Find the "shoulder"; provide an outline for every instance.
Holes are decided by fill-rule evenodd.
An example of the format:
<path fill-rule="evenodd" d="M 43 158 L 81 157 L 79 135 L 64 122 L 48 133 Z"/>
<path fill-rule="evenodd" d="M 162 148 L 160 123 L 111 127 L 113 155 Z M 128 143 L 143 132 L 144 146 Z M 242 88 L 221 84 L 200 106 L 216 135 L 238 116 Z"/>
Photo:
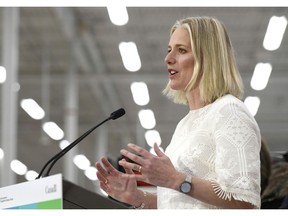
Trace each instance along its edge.
<path fill-rule="evenodd" d="M 216 100 L 213 104 L 213 105 L 219 112 L 223 113 L 227 112 L 231 114 L 237 114 L 235 115 L 241 114 L 241 113 L 250 118 L 254 119 L 254 117 L 252 116 L 244 103 L 244 102 L 232 95 L 226 95 Z"/>
<path fill-rule="evenodd" d="M 243 106 L 244 105 L 243 101 L 242 101 L 234 96 L 229 94 L 224 96 L 223 96 L 217 99 L 214 103 L 218 105 L 219 106 L 223 105 L 232 104 Z"/>
<path fill-rule="evenodd" d="M 213 102 L 215 103 L 214 108 L 215 106 L 215 113 L 217 116 L 218 123 L 219 123 L 224 120 L 225 122 L 225 119 L 230 122 L 241 122 L 251 126 L 249 127 L 255 127 L 255 129 L 259 131 L 259 128 L 257 123 L 254 117 L 250 112 L 244 102 L 237 98 L 231 95 L 226 95 Z"/>
<path fill-rule="evenodd" d="M 226 95 L 216 101 L 217 113 L 219 114 L 218 119 L 219 120 L 233 122 L 234 125 L 237 121 L 240 124 L 248 126 L 259 133 L 260 133 L 260 130 L 257 122 L 253 115 L 250 112 L 244 102 L 237 98 L 231 95 Z M 222 121 L 218 121 L 218 123 L 220 122 Z"/>

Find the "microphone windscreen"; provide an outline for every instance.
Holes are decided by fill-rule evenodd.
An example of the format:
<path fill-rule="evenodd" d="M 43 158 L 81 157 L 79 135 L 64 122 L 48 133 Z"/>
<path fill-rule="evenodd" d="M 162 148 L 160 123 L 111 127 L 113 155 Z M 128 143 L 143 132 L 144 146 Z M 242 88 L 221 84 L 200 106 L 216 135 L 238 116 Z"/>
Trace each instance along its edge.
<path fill-rule="evenodd" d="M 110 118 L 114 120 L 117 119 L 125 114 L 125 110 L 122 108 L 119 109 L 110 114 Z"/>

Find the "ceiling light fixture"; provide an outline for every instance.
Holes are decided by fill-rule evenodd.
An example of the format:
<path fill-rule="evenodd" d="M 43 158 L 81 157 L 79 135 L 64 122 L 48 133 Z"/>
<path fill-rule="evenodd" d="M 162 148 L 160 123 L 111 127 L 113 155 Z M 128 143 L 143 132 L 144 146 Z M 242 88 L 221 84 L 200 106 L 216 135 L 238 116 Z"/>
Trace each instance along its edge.
<path fill-rule="evenodd" d="M 150 99 L 149 95 L 148 88 L 145 82 L 135 82 L 131 83 L 130 87 L 134 102 L 138 105 L 141 106 L 147 105 L 149 103 Z"/>
<path fill-rule="evenodd" d="M 88 169 L 90 167 L 91 163 L 85 155 L 81 154 L 77 155 L 75 155 L 73 159 L 74 164 L 79 168 L 79 169 L 84 170 Z"/>
<path fill-rule="evenodd" d="M 255 67 L 252 78 L 250 83 L 251 87 L 255 90 L 261 90 L 265 89 L 268 83 L 269 79 L 272 69 L 272 67 L 270 63 L 258 63 Z"/>
<path fill-rule="evenodd" d="M 131 72 L 135 72 L 141 69 L 141 61 L 138 52 L 136 44 L 133 42 L 121 42 L 119 45 L 119 49 L 123 64 L 126 69 L 127 70 Z"/>
<path fill-rule="evenodd" d="M 20 103 L 20 105 L 25 112 L 32 118 L 37 120 L 42 119 L 44 118 L 45 114 L 45 112 L 44 111 L 36 101 L 30 98 L 28 99 L 22 99 Z"/>
<path fill-rule="evenodd" d="M 107 10 L 110 20 L 113 24 L 118 26 L 122 26 L 127 24 L 129 20 L 129 18 L 126 6 L 125 7 L 124 2 L 123 0 L 111 1 L 112 0 L 108 1 Z"/>
<path fill-rule="evenodd" d="M 141 126 L 145 129 L 151 129 L 155 127 L 156 123 L 156 122 L 153 111 L 149 109 L 144 109 L 139 111 L 138 115 L 140 122 Z"/>
<path fill-rule="evenodd" d="M 259 106 L 260 106 L 260 98 L 256 96 L 249 96 L 245 99 L 244 103 L 247 107 L 250 113 L 254 116 L 257 114 Z"/>
<path fill-rule="evenodd" d="M 0 83 L 4 83 L 6 80 L 6 76 L 7 76 L 5 67 L 1 66 L 0 67 Z"/>
<path fill-rule="evenodd" d="M 278 49 L 280 46 L 286 29 L 287 23 L 287 18 L 284 16 L 278 17 L 276 16 L 272 16 L 269 21 L 266 33 L 264 39 L 263 43 L 263 47 L 267 50 L 272 51 Z"/>
<path fill-rule="evenodd" d="M 97 180 L 98 179 L 96 174 L 95 174 L 97 171 L 95 167 L 93 166 L 91 166 L 85 170 L 84 173 L 87 178 L 93 181 Z"/>
<path fill-rule="evenodd" d="M 159 133 L 157 130 L 149 130 L 145 132 L 145 137 L 147 144 L 151 147 L 153 147 L 156 142 L 158 146 L 160 146 L 162 141 Z"/>
<path fill-rule="evenodd" d="M 64 137 L 64 133 L 62 129 L 54 122 L 45 122 L 42 127 L 43 129 L 49 137 L 55 140 L 60 140 Z"/>
<path fill-rule="evenodd" d="M 18 160 L 13 160 L 12 162 L 11 160 L 10 166 L 11 170 L 17 174 L 20 175 L 25 175 L 27 171 L 27 166 L 20 161 Z"/>
<path fill-rule="evenodd" d="M 0 148 L 0 160 L 4 158 L 4 150 L 3 152 L 2 148 Z"/>

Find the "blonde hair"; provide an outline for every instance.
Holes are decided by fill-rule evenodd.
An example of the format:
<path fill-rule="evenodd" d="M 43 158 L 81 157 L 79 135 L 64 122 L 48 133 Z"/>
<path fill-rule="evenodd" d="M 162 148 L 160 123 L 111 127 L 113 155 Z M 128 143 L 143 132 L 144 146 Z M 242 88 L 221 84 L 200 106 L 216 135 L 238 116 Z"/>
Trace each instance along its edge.
<path fill-rule="evenodd" d="M 192 51 L 195 59 L 194 69 L 192 77 L 185 89 L 186 90 L 174 90 L 170 88 L 169 81 L 163 92 L 168 98 L 172 99 L 175 103 L 188 104 L 186 93 L 194 89 L 199 85 L 200 95 L 200 99 L 206 104 L 212 103 L 218 98 L 227 94 L 231 94 L 240 99 L 243 97 L 243 83 L 236 64 L 233 48 L 224 25 L 221 22 L 214 18 L 206 17 L 190 17 L 177 21 L 171 28 L 170 37 L 178 27 L 185 27 L 189 33 L 190 37 Z"/>

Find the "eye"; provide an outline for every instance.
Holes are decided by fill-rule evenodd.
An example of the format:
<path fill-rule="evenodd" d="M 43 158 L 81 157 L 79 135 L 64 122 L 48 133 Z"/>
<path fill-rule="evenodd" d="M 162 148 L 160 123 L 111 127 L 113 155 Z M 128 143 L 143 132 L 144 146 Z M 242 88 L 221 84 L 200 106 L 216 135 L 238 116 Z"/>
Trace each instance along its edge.
<path fill-rule="evenodd" d="M 179 53 L 183 54 L 187 52 L 186 49 L 182 48 L 179 48 Z"/>
<path fill-rule="evenodd" d="M 171 51 L 171 49 L 169 49 L 168 48 L 167 53 L 170 53 Z"/>

